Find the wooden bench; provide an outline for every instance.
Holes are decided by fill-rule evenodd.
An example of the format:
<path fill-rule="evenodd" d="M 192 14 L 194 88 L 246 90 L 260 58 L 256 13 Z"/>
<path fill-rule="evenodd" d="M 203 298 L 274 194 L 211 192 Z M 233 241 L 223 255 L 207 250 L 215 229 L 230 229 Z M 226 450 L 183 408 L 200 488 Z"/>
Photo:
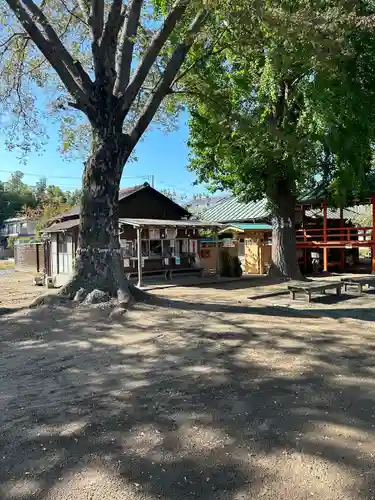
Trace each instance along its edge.
<path fill-rule="evenodd" d="M 342 278 L 341 281 L 344 287 L 344 290 L 347 291 L 348 286 L 355 287 L 358 295 L 361 296 L 362 294 L 363 286 L 367 285 L 369 287 L 375 287 L 375 275 L 371 275 L 373 276 L 366 276 L 350 277 Z"/>
<path fill-rule="evenodd" d="M 173 273 L 182 274 L 199 274 L 199 276 L 202 276 L 203 272 L 203 268 L 172 268 L 174 269 L 169 269 L 165 272 L 167 273 L 166 278 L 167 279 L 171 280 L 173 275 Z"/>
<path fill-rule="evenodd" d="M 302 281 L 300 282 L 292 282 L 288 284 L 288 289 L 290 293 L 290 296 L 294 301 L 296 293 L 303 293 L 307 294 L 308 298 L 308 302 L 311 302 L 311 296 L 313 292 L 320 293 L 324 294 L 326 290 L 335 289 L 338 296 L 341 294 L 342 282 L 340 281 Z"/>

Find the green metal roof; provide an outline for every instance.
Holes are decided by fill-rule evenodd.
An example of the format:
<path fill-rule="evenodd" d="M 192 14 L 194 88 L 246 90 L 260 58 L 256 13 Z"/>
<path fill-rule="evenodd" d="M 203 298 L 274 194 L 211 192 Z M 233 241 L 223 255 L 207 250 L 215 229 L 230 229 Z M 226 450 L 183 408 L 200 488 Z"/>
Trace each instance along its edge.
<path fill-rule="evenodd" d="M 325 199 L 329 198 L 329 194 L 325 185 L 320 184 L 312 188 L 306 190 L 302 193 L 298 199 L 298 202 L 303 203 L 308 203 L 306 202 L 314 203 L 312 202 L 322 201 Z"/>
<path fill-rule="evenodd" d="M 239 201 L 237 197 L 233 196 L 229 196 L 215 204 L 214 206 L 203 212 L 202 217 L 204 220 L 211 221 L 216 221 L 224 223 L 232 223 L 238 226 L 237 221 L 252 221 L 269 219 L 270 215 L 270 212 L 267 208 L 267 200 L 263 199 L 255 202 L 250 202 L 246 203 Z"/>
<path fill-rule="evenodd" d="M 247 203 L 239 201 L 237 197 L 233 196 L 229 196 L 215 204 L 215 205 L 203 212 L 202 219 L 209 221 L 216 221 L 225 224 L 236 226 L 242 229 L 253 229 L 266 230 L 272 228 L 267 223 L 271 218 L 271 212 L 268 207 L 266 199 L 254 202 L 252 201 Z M 321 187 L 314 190 L 306 191 L 298 201 L 303 201 L 313 203 L 319 200 L 319 196 L 324 200 L 324 191 Z M 323 217 L 323 212 L 321 208 L 310 208 L 305 211 L 305 215 L 312 218 Z M 327 214 L 329 219 L 339 219 L 340 215 L 339 209 L 335 208 L 327 208 Z M 351 209 L 344 209 L 344 219 L 353 219 L 356 214 Z"/>

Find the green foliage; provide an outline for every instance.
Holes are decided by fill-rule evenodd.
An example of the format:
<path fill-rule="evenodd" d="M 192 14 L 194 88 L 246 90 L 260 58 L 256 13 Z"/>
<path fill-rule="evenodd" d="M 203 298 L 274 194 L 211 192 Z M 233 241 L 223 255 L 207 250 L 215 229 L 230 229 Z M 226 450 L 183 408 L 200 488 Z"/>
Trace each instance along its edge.
<path fill-rule="evenodd" d="M 353 13 L 351 6 L 334 2 L 311 4 L 301 1 L 283 0 L 277 3 L 238 2 L 235 6 L 226 1 L 218 14 L 228 29 L 216 44 L 212 39 L 212 54 L 196 64 L 193 72 L 187 75 L 180 87 L 191 113 L 189 145 L 191 149 L 190 168 L 197 173 L 200 182 L 209 182 L 215 189 L 230 189 L 245 199 L 261 199 L 266 194 L 271 202 L 286 193 L 296 197 L 301 188 L 313 183 L 318 175 L 331 186 L 332 193 L 338 202 L 344 202 L 349 193 L 360 192 L 371 165 L 374 135 L 375 103 L 375 38 L 369 30 L 357 27 L 353 19 L 360 15 L 372 15 L 374 10 L 362 2 Z"/>
<path fill-rule="evenodd" d="M 69 209 L 79 202 L 80 190 L 71 191 L 63 191 L 60 187 L 52 185 L 47 185 L 46 178 L 41 178 L 33 188 L 23 182 L 24 175 L 21 171 L 17 171 L 11 175 L 9 180 L 4 183 L 0 183 L 0 228 L 5 219 L 21 216 L 38 219 L 37 232 L 41 230 L 49 220 L 56 215 Z"/>
<path fill-rule="evenodd" d="M 8 218 L 15 217 L 22 209 L 25 206 L 35 207 L 36 201 L 30 188 L 22 182 L 23 175 L 22 172 L 16 171 L 6 183 L 0 182 L 0 227 L 4 220 Z"/>

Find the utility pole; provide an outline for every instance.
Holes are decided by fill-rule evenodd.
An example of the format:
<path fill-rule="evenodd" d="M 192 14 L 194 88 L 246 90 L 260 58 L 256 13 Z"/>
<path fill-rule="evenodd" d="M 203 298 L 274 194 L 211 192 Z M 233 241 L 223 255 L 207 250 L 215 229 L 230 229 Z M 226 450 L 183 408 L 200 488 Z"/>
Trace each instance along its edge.
<path fill-rule="evenodd" d="M 154 187 L 154 174 L 152 174 L 150 175 L 151 181 L 151 187 L 155 188 Z"/>

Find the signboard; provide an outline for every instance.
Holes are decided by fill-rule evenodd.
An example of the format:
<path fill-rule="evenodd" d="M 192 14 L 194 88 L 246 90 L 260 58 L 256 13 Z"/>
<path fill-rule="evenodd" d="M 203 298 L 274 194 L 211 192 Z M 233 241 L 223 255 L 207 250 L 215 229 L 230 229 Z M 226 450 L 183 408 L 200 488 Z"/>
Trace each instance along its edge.
<path fill-rule="evenodd" d="M 190 243 L 190 253 L 194 253 L 193 254 L 197 253 L 197 240 L 190 240 L 189 245 Z"/>
<path fill-rule="evenodd" d="M 345 249 L 351 249 L 354 247 L 350 244 L 346 244 L 348 245 L 345 245 Z"/>
<path fill-rule="evenodd" d="M 149 229 L 149 239 L 152 240 L 160 240 L 160 229 Z"/>
<path fill-rule="evenodd" d="M 166 239 L 174 240 L 176 238 L 177 234 L 177 229 L 175 228 L 167 228 L 165 232 L 166 234 Z"/>
<path fill-rule="evenodd" d="M 175 257 L 175 263 L 176 265 L 180 265 L 181 263 L 181 261 L 180 257 Z"/>

